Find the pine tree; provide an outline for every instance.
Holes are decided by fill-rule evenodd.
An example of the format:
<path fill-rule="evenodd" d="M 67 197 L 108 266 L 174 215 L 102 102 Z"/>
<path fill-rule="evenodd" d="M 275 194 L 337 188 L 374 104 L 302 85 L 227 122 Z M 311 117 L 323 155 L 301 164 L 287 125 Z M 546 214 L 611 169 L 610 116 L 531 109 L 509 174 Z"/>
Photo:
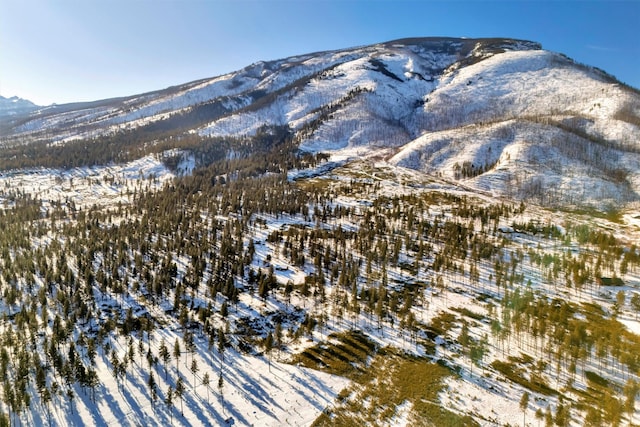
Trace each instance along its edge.
<path fill-rule="evenodd" d="M 171 355 L 169 351 L 164 338 L 162 338 L 159 349 L 159 354 L 161 359 L 163 363 L 165 374 L 165 381 L 167 378 L 168 367 L 167 367 L 169 360 L 170 362 Z"/>
<path fill-rule="evenodd" d="M 220 355 L 221 359 L 221 367 L 224 360 L 224 353 L 226 345 L 226 339 L 224 331 L 221 328 L 218 333 L 218 351 Z"/>
<path fill-rule="evenodd" d="M 210 377 L 208 372 L 205 372 L 202 379 L 202 385 L 205 386 L 205 387 L 207 391 L 207 403 L 209 403 L 209 391 L 210 381 Z"/>
<path fill-rule="evenodd" d="M 175 396 L 179 398 L 181 403 L 181 414 L 184 415 L 183 412 L 183 398 L 185 390 L 184 385 L 182 378 L 182 377 L 179 376 L 177 381 L 176 383 L 175 390 L 174 392 Z"/>
<path fill-rule="evenodd" d="M 570 422 L 570 418 L 569 407 L 565 405 L 561 398 L 556 409 L 556 413 L 554 418 L 555 424 L 559 427 L 565 427 L 569 426 Z"/>
<path fill-rule="evenodd" d="M 199 370 L 197 362 L 193 357 L 190 369 L 194 377 L 193 385 L 193 389 L 195 390 L 196 384 L 196 374 Z"/>
<path fill-rule="evenodd" d="M 221 306 L 220 311 L 222 317 L 225 318 L 228 316 L 228 305 L 227 301 L 224 301 Z"/>
<path fill-rule="evenodd" d="M 167 390 L 165 399 L 165 403 L 167 406 L 170 414 L 171 424 L 172 425 L 173 425 L 172 421 L 173 413 L 173 409 L 172 411 L 173 405 L 173 397 L 174 393 L 173 390 L 170 385 L 169 385 Z"/>
<path fill-rule="evenodd" d="M 465 321 L 462 326 L 460 334 L 458 338 L 458 343 L 463 347 L 463 351 L 468 346 L 470 341 L 468 323 Z"/>
<path fill-rule="evenodd" d="M 223 393 L 224 381 L 222 371 L 220 371 L 218 379 L 218 387 L 221 404 L 224 413 L 224 400 Z"/>
<path fill-rule="evenodd" d="M 526 412 L 528 407 L 530 396 L 528 392 L 525 392 L 522 396 L 522 397 L 519 404 L 520 408 L 523 412 L 523 426 L 527 425 L 526 424 Z"/>
<path fill-rule="evenodd" d="M 630 417 L 632 417 L 635 411 L 635 407 L 636 397 L 640 389 L 639 385 L 633 378 L 629 378 L 626 383 L 624 389 L 625 402 L 624 407 L 625 411 L 629 413 Z"/>
<path fill-rule="evenodd" d="M 50 408 L 49 406 L 52 398 L 51 395 L 50 389 L 47 387 L 45 387 L 41 394 L 41 398 L 43 403 L 45 406 L 47 413 L 47 417 L 49 425 L 51 424 L 51 417 Z"/>
<path fill-rule="evenodd" d="M 96 389 L 100 384 L 100 380 L 98 376 L 96 371 L 92 368 L 88 368 L 86 372 L 86 383 L 89 387 L 91 391 L 91 397 L 93 402 L 95 403 L 95 393 Z"/>
<path fill-rule="evenodd" d="M 545 427 L 552 427 L 553 425 L 553 415 L 551 411 L 551 406 L 549 405 L 546 410 L 544 418 L 545 420 Z"/>
<path fill-rule="evenodd" d="M 174 343 L 173 355 L 175 359 L 175 365 L 177 371 L 178 369 L 178 364 L 181 352 L 181 349 L 178 338 L 177 337 Z"/>
<path fill-rule="evenodd" d="M 271 372 L 271 359 L 270 355 L 273 348 L 273 345 L 274 341 L 273 336 L 271 332 L 270 331 L 265 340 L 265 352 L 267 356 L 269 369 L 269 372 Z"/>
<path fill-rule="evenodd" d="M 640 293 L 634 293 L 631 298 L 630 302 L 635 312 L 635 318 L 638 319 L 638 315 L 640 312 Z"/>
<path fill-rule="evenodd" d="M 154 411 L 155 409 L 155 403 L 157 399 L 157 385 L 152 371 L 150 371 L 148 379 L 147 384 L 149 388 L 151 399 L 153 405 Z"/>

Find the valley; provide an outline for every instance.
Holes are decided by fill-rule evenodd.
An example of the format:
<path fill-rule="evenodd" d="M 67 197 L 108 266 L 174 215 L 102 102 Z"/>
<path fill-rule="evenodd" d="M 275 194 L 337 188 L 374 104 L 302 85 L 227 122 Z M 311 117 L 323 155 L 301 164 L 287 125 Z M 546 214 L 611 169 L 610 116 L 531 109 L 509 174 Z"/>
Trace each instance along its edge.
<path fill-rule="evenodd" d="M 471 425 L 516 424 L 523 416 L 517 405 L 522 395 L 529 393 L 528 417 L 542 416 L 598 425 L 613 415 L 637 423 L 638 410 L 626 391 L 637 382 L 638 279 L 637 225 L 575 213 L 557 212 L 477 195 L 443 181 L 373 160 L 351 162 L 325 175 L 291 181 L 283 170 L 255 159 L 217 164 L 188 176 L 175 176 L 160 163 L 137 177 L 110 170 L 121 182 L 101 187 L 105 175 L 60 177 L 57 184 L 79 189 L 84 206 L 61 193 L 51 195 L 46 210 L 36 196 L 45 195 L 36 174 L 5 178 L 3 219 L 3 351 L 5 413 L 13 423 L 83 424 L 90 418 L 98 425 L 116 420 L 126 426 L 139 422 L 218 425 L 229 418 L 242 425 L 310 425 L 329 425 L 424 423 L 433 418 Z M 384 388 L 397 391 L 393 401 L 375 394 L 381 380 L 375 373 L 398 379 Z M 434 385 L 413 384 L 414 375 L 433 377 Z M 593 400 L 598 393 L 608 393 L 611 401 Z M 363 401 L 383 412 L 370 415 Z M 621 280 L 601 283 L 600 277 L 615 277 Z M 262 168 L 272 169 L 266 175 L 251 173 Z M 116 187 L 120 198 L 107 199 Z M 405 377 L 393 369 L 409 369 Z"/>

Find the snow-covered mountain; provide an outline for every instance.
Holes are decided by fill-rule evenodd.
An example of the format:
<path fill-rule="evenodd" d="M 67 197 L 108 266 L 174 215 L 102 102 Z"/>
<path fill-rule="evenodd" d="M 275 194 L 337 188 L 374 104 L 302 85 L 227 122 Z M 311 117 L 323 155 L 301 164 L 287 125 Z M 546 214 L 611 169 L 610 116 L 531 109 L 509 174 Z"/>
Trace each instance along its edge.
<path fill-rule="evenodd" d="M 132 140 L 158 141 L 160 135 L 240 136 L 253 134 L 265 125 L 290 126 L 302 150 L 350 156 L 380 155 L 392 164 L 408 167 L 454 180 L 475 189 L 511 197 L 534 198 L 544 204 L 584 204 L 602 207 L 640 200 L 640 92 L 623 85 L 601 70 L 578 64 L 563 55 L 543 50 L 538 43 L 506 39 L 415 38 L 335 51 L 321 52 L 253 64 L 237 72 L 128 98 L 50 107 L 28 114 L 0 129 L 4 146 L 33 141 L 58 144 L 119 134 L 136 135 Z"/>
<path fill-rule="evenodd" d="M 531 425 L 640 425 L 640 336 L 639 93 L 605 74 L 523 40 L 404 39 L 382 44 L 257 63 L 234 73 L 132 97 L 54 106 L 0 119 L 0 425 L 98 426 L 111 425 L 321 426 L 444 425 L 486 426 Z M 577 206 L 616 207 L 605 212 Z"/>
<path fill-rule="evenodd" d="M 28 113 L 35 110 L 40 107 L 28 100 L 20 98 L 15 96 L 8 98 L 0 96 L 0 117 L 8 116 L 12 116 L 18 114 L 24 113 Z"/>

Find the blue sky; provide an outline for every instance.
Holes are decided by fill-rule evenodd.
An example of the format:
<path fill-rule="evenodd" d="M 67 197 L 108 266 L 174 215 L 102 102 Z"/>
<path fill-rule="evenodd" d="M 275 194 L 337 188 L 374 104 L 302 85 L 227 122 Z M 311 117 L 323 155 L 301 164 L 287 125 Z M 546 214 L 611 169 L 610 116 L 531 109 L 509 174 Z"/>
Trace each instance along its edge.
<path fill-rule="evenodd" d="M 640 88 L 640 0 L 620 1 L 473 1 L 309 0 L 0 0 L 0 94 L 6 97 L 15 95 L 43 104 L 93 100 L 140 93 L 236 70 L 259 60 L 277 59 L 296 54 L 370 44 L 399 38 L 423 36 L 485 37 L 510 37 L 538 41 L 547 49 L 564 53 L 577 61 L 601 68 L 628 84 Z"/>

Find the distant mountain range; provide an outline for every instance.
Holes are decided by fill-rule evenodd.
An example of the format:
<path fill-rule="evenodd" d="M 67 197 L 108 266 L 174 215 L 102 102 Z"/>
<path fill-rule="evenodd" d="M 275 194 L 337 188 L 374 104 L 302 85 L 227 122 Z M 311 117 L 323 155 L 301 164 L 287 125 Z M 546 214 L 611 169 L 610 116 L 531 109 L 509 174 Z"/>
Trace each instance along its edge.
<path fill-rule="evenodd" d="M 239 71 L 136 96 L 85 103 L 59 105 L 37 109 L 30 101 L 2 98 L 1 110 L 11 111 L 11 120 L 0 121 L 1 144 L 14 149 L 28 143 L 62 146 L 66 144 L 96 142 L 120 136 L 134 145 L 168 147 L 157 143 L 181 136 L 228 137 L 250 136 L 266 126 L 289 126 L 301 150 L 351 157 L 376 156 L 389 164 L 423 171 L 493 195 L 533 200 L 546 205 L 588 205 L 603 208 L 640 200 L 640 93 L 599 69 L 580 64 L 559 53 L 544 51 L 538 43 L 511 39 L 413 38 L 342 50 L 314 53 L 253 64 Z"/>
<path fill-rule="evenodd" d="M 23 99 L 16 96 L 10 98 L 6 98 L 0 95 L 0 117 L 5 116 L 9 116 L 18 114 L 22 114 L 32 112 L 40 107 L 28 100 Z"/>

